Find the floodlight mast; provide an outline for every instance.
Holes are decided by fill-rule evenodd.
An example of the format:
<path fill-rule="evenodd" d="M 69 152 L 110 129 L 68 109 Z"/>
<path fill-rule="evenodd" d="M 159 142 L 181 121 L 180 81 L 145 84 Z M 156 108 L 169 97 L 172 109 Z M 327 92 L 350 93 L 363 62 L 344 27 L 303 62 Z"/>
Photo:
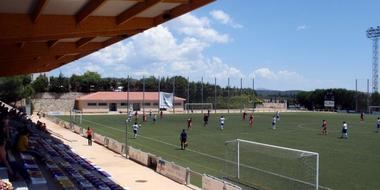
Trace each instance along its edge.
<path fill-rule="evenodd" d="M 378 92 L 378 42 L 380 35 L 380 26 L 375 27 L 377 28 L 370 27 L 367 31 L 367 37 L 373 40 L 373 54 L 372 71 L 372 92 Z"/>

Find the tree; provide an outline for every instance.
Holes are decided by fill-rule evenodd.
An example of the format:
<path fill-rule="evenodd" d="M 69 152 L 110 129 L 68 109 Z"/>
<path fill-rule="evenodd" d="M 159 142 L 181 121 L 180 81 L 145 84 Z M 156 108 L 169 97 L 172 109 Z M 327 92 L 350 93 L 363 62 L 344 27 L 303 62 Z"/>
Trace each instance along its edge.
<path fill-rule="evenodd" d="M 50 77 L 50 81 L 49 92 L 61 93 L 68 92 L 69 90 L 69 80 L 66 76 L 65 78 L 61 72 L 58 77 Z"/>
<path fill-rule="evenodd" d="M 46 92 L 48 89 L 48 83 L 49 85 L 48 79 L 45 74 L 44 75 L 40 75 L 32 82 L 32 86 L 35 92 Z"/>
<path fill-rule="evenodd" d="M 10 103 L 18 101 L 24 98 L 28 98 L 34 94 L 34 90 L 32 89 L 30 85 L 30 80 L 31 82 L 30 76 L 24 75 L 22 76 L 6 77 L 0 78 L 0 99 L 6 102 L 6 103 Z"/>
<path fill-rule="evenodd" d="M 80 87 L 82 92 L 86 92 L 97 91 L 99 87 L 98 86 L 100 85 L 98 85 L 101 80 L 101 75 L 96 72 L 86 71 L 81 77 L 81 87 Z"/>

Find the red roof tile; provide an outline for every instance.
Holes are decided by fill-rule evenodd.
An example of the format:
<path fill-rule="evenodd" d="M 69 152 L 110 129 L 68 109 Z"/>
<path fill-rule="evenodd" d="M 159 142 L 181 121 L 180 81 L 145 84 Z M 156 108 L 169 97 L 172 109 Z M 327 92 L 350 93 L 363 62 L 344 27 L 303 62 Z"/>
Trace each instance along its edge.
<path fill-rule="evenodd" d="M 128 92 L 97 92 L 89 94 L 80 97 L 75 100 L 89 100 L 96 101 L 123 100 L 127 100 Z M 132 101 L 142 101 L 143 99 L 143 92 L 129 92 L 129 100 Z M 157 101 L 158 99 L 158 92 L 145 92 L 145 101 Z M 175 96 L 175 100 L 178 101 L 185 101 L 186 99 Z"/>

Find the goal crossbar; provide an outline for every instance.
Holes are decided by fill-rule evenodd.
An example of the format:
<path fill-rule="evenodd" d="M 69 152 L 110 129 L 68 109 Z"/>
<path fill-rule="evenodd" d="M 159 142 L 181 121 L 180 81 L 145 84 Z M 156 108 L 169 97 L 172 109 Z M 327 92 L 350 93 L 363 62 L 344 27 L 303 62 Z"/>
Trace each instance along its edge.
<path fill-rule="evenodd" d="M 273 145 L 262 143 L 256 142 L 240 139 L 234 139 L 236 140 L 225 141 L 225 143 L 238 142 L 243 142 L 247 143 L 252 144 L 263 146 L 274 148 L 285 150 L 293 151 L 296 152 L 305 153 L 313 155 L 319 155 L 319 153 L 308 151 L 291 148 L 278 146 L 277 145 Z"/>

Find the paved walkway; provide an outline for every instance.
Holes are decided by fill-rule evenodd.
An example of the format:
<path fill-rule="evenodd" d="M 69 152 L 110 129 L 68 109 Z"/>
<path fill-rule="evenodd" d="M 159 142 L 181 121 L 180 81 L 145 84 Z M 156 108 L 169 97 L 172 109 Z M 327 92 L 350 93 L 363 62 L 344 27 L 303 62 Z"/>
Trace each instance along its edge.
<path fill-rule="evenodd" d="M 48 129 L 54 132 L 57 135 L 53 135 L 61 140 L 72 148 L 74 152 L 83 157 L 86 158 L 99 167 L 111 175 L 112 180 L 128 190 L 168 190 L 166 189 L 175 190 L 185 190 L 190 189 L 189 187 L 182 185 L 167 178 L 144 166 L 138 164 L 95 143 L 91 146 L 87 146 L 87 140 L 79 135 L 61 127 L 54 123 L 46 119 L 43 118 L 39 121 L 46 123 Z M 38 120 L 37 115 L 31 118 L 34 122 Z"/>

